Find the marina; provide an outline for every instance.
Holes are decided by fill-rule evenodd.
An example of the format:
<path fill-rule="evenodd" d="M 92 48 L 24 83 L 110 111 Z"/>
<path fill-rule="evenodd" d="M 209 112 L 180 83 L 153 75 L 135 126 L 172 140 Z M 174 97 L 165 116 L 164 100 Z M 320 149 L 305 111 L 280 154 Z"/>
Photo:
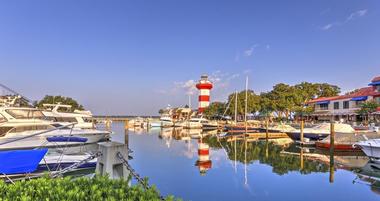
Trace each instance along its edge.
<path fill-rule="evenodd" d="M 172 195 L 187 200 L 244 200 L 248 199 L 277 200 L 280 192 L 283 199 L 298 200 L 292 196 L 291 189 L 306 187 L 311 182 L 318 186 L 320 191 L 303 190 L 299 200 L 303 200 L 306 196 L 309 200 L 329 199 L 336 192 L 342 200 L 362 197 L 363 192 L 368 200 L 378 199 L 377 194 L 380 190 L 377 186 L 379 178 L 367 175 L 380 175 L 380 162 L 379 129 L 375 123 L 359 128 L 342 120 L 337 123 L 332 115 L 330 122 L 314 122 L 305 117 L 297 118 L 291 122 L 273 121 L 268 117 L 248 120 L 247 110 L 242 119 L 238 121 L 237 102 L 237 93 L 233 96 L 235 100 L 234 111 L 234 118 L 227 117 L 209 120 L 207 113 L 210 102 L 209 91 L 213 86 L 206 75 L 202 75 L 197 87 L 200 92 L 198 109 L 182 108 L 167 108 L 160 111 L 160 117 L 100 116 L 94 117 L 90 111 L 73 109 L 71 105 L 43 103 L 42 108 L 19 105 L 24 98 L 20 95 L 2 97 L 1 116 L 0 160 L 4 162 L 0 166 L 1 178 L 8 183 L 39 178 L 47 174 L 53 179 L 59 177 L 94 177 L 108 175 L 109 179 L 123 180 L 133 186 L 137 184 L 148 190 L 152 189 L 139 174 L 141 174 L 158 188 L 157 198 L 166 199 Z M 291 184 L 279 190 L 277 186 L 272 184 L 274 180 Z M 350 193 L 340 194 L 339 189 L 350 189 Z M 245 104 L 247 109 L 248 93 L 245 93 Z M 375 112 L 371 118 L 377 118 Z M 315 192 L 320 196 L 314 197 Z"/>
<path fill-rule="evenodd" d="M 0 201 L 101 201 L 215 201 L 283 201 L 380 201 L 380 104 L 379 37 L 380 1 L 373 0 L 319 1 L 196 1 L 114 1 L 94 0 L 20 1 L 0 1 L 0 163 Z"/>

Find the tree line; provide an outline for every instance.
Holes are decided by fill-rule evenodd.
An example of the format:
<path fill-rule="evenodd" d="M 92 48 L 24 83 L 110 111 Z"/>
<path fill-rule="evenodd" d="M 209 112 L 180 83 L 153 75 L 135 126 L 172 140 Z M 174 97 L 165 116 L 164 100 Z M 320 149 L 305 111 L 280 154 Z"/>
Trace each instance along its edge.
<path fill-rule="evenodd" d="M 263 116 L 267 116 L 274 113 L 279 117 L 289 118 L 291 114 L 310 114 L 314 109 L 306 105 L 307 102 L 318 97 L 325 97 L 336 96 L 341 92 L 340 87 L 326 83 L 315 83 L 303 82 L 298 84 L 292 85 L 281 83 L 275 85 L 271 91 L 256 94 L 253 90 L 247 90 L 247 113 L 258 114 Z M 239 115 L 245 115 L 245 101 L 246 91 L 244 90 L 237 93 L 237 105 L 235 102 L 235 93 L 230 94 L 226 102 L 214 102 L 205 110 L 204 115 L 209 116 L 207 117 L 226 114 L 225 115 L 233 116 L 235 113 L 235 104 L 238 116 Z"/>

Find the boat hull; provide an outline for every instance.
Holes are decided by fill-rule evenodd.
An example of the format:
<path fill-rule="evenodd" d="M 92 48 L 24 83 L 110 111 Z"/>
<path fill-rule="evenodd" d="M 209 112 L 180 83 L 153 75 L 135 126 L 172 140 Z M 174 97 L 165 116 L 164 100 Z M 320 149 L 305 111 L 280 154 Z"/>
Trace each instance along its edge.
<path fill-rule="evenodd" d="M 376 140 L 371 140 L 359 142 L 353 145 L 353 146 L 358 147 L 365 153 L 368 157 L 376 159 L 380 159 L 380 139 L 374 139 Z"/>
<path fill-rule="evenodd" d="M 105 140 L 109 137 L 109 132 L 105 132 L 92 130 L 86 131 L 88 132 L 82 130 L 78 131 L 73 130 L 71 133 L 70 130 L 62 130 L 58 131 L 55 131 L 32 137 L 23 139 L 18 141 L 12 142 L 6 144 L 0 145 L 0 150 L 23 149 L 37 148 L 44 147 L 53 147 L 66 146 L 79 145 L 95 143 Z M 88 140 L 85 142 L 74 141 L 60 142 L 48 142 L 47 137 L 64 137 L 81 138 L 85 138 Z M 16 139 L 20 138 L 21 136 L 14 135 L 16 136 L 11 136 L 7 137 L 7 136 L 0 138 L 0 144 Z"/>
<path fill-rule="evenodd" d="M 337 143 L 339 144 L 334 144 L 334 150 L 339 151 L 359 151 L 362 150 L 358 147 L 353 147 L 353 145 L 351 144 L 341 144 Z M 331 146 L 329 142 L 317 142 L 315 143 L 317 148 L 322 149 L 330 149 Z"/>
<path fill-rule="evenodd" d="M 309 138 L 310 140 L 314 140 L 316 141 L 321 140 L 327 137 L 328 135 L 329 137 L 329 134 L 325 134 L 319 133 L 321 134 L 311 133 L 304 133 L 304 138 Z M 298 132 L 287 132 L 285 133 L 289 136 L 288 137 L 294 140 L 300 140 L 300 133 Z"/>

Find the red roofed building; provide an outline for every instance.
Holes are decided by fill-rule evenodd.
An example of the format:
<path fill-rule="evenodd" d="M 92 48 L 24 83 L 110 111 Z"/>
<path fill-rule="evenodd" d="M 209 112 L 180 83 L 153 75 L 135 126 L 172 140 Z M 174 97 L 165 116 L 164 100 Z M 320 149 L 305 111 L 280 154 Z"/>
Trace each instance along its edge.
<path fill-rule="evenodd" d="M 359 117 L 356 113 L 357 110 L 360 109 L 360 105 L 364 102 L 374 100 L 380 104 L 380 76 L 373 78 L 368 87 L 361 88 L 351 93 L 345 95 L 330 97 L 322 97 L 314 99 L 307 103 L 314 106 L 314 112 L 312 116 L 319 120 L 329 120 L 333 115 L 336 120 L 345 119 L 349 121 L 357 121 Z M 380 114 L 380 107 L 376 113 Z"/>

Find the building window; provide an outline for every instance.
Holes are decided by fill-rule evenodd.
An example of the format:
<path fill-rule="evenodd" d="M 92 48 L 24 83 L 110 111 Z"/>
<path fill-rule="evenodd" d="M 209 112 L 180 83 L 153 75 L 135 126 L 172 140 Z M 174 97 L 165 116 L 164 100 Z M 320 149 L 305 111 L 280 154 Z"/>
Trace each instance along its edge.
<path fill-rule="evenodd" d="M 343 109 L 349 109 L 349 101 L 344 101 L 343 104 Z"/>
<path fill-rule="evenodd" d="M 376 87 L 376 91 L 379 92 L 380 92 L 380 85 L 377 85 Z"/>
<path fill-rule="evenodd" d="M 334 102 L 334 110 L 339 110 L 339 102 Z"/>
<path fill-rule="evenodd" d="M 323 110 L 328 110 L 328 104 L 326 103 L 322 104 L 320 104 L 320 109 Z"/>

